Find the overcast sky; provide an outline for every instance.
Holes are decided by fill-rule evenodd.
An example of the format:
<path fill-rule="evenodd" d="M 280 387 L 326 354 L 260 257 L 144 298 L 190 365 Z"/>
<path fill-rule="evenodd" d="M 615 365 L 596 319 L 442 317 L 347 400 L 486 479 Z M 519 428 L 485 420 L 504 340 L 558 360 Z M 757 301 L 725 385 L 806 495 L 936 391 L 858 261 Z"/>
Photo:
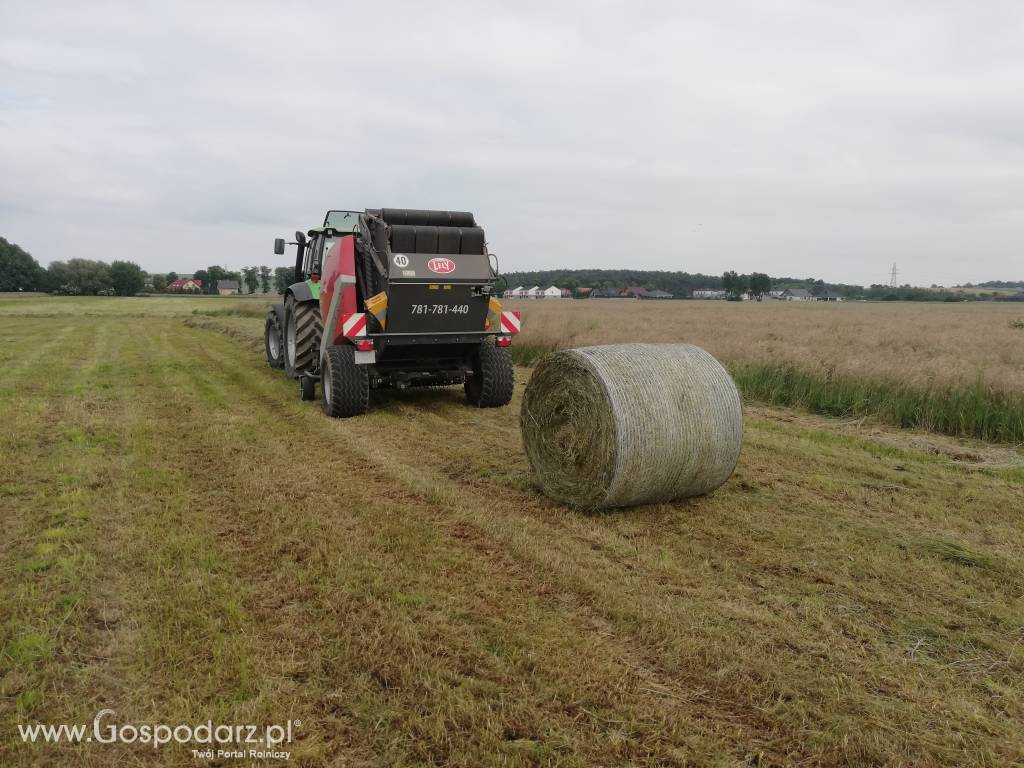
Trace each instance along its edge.
<path fill-rule="evenodd" d="M 283 262 L 272 254 L 272 238 L 320 224 L 325 209 L 392 206 L 473 210 L 505 269 L 627 267 L 716 273 L 729 269 L 860 283 L 885 282 L 895 261 L 902 281 L 921 284 L 1024 278 L 1024 2 L 788 2 L 242 3 L 91 3 L 0 0 L 0 235 L 25 247 L 42 263 L 75 257 L 132 259 L 151 272 Z"/>

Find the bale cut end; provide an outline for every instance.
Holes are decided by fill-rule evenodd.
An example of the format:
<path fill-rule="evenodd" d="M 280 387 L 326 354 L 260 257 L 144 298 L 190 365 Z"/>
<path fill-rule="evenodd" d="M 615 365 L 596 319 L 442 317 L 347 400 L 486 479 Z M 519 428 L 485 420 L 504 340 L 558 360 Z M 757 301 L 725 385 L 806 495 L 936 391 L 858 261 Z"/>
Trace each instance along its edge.
<path fill-rule="evenodd" d="M 527 456 L 541 489 L 552 499 L 578 508 L 591 509 L 659 502 L 707 493 L 722 485 L 734 471 L 742 444 L 742 404 L 734 382 L 718 361 L 699 347 L 682 344 L 625 344 L 564 350 L 547 356 L 538 365 L 526 388 L 521 415 L 521 427 Z"/>

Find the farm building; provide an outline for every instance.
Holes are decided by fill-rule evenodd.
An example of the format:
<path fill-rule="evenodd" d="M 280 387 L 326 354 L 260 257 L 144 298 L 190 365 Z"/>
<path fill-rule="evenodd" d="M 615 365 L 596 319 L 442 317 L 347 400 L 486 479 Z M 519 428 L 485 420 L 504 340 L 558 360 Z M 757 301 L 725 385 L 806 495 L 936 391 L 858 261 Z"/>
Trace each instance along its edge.
<path fill-rule="evenodd" d="M 234 280 L 218 280 L 217 284 L 218 294 L 221 295 L 234 295 L 239 293 L 240 286 L 238 281 Z"/>
<path fill-rule="evenodd" d="M 507 290 L 504 292 L 503 297 L 507 299 L 520 298 L 524 298 L 526 294 L 526 289 L 522 286 L 517 286 L 516 288 Z"/>
<path fill-rule="evenodd" d="M 660 299 L 673 298 L 673 294 L 669 293 L 665 291 L 657 290 L 650 291 L 642 287 L 635 286 L 624 289 L 621 293 L 622 296 L 633 297 L 639 299 Z"/>
<path fill-rule="evenodd" d="M 559 299 L 563 298 L 562 290 L 555 286 L 551 286 L 548 288 L 543 290 L 540 298 L 553 299 Z"/>
<path fill-rule="evenodd" d="M 789 289 L 785 289 L 779 297 L 781 300 L 792 301 L 812 301 L 816 299 L 808 290 L 799 288 L 791 288 Z"/>
<path fill-rule="evenodd" d="M 838 294 L 830 291 L 825 291 L 825 292 L 815 297 L 817 301 L 834 302 L 838 302 L 843 301 L 843 297 Z"/>
<path fill-rule="evenodd" d="M 692 291 L 692 297 L 695 299 L 724 299 L 726 295 L 725 290 L 707 289 L 697 289 Z"/>
<path fill-rule="evenodd" d="M 540 286 L 533 286 L 525 292 L 524 296 L 525 298 L 536 299 L 543 298 L 543 290 L 538 287 Z"/>
<path fill-rule="evenodd" d="M 623 298 L 623 294 L 619 289 L 611 288 L 599 288 L 593 290 L 591 293 L 591 298 Z"/>
<path fill-rule="evenodd" d="M 644 288 L 636 286 L 632 286 L 626 288 L 621 292 L 623 296 L 633 297 L 638 299 L 650 297 L 650 293 Z"/>
<path fill-rule="evenodd" d="M 202 281 L 191 278 L 180 278 L 167 285 L 166 290 L 169 292 L 198 292 L 202 290 Z"/>

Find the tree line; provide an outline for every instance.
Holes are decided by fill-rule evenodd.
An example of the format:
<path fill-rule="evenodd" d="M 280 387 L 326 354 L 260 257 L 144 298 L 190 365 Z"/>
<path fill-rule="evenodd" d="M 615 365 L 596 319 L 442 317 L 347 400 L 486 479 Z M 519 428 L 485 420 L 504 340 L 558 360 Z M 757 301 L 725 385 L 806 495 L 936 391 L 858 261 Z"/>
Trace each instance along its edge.
<path fill-rule="evenodd" d="M 244 267 L 239 271 L 229 271 L 218 265 L 214 265 L 197 271 L 190 277 L 202 283 L 202 289 L 190 292 L 205 294 L 216 294 L 218 282 L 224 280 L 236 280 L 239 284 L 240 293 L 254 294 L 259 293 L 267 294 L 272 291 L 281 295 L 294 280 L 294 267 L 283 267 L 271 268 L 265 265 Z M 169 287 L 180 278 L 177 272 L 170 272 L 166 274 L 155 274 L 151 276 L 152 290 L 157 293 L 175 290 Z"/>
<path fill-rule="evenodd" d="M 130 296 L 141 292 L 145 284 L 145 274 L 135 262 L 116 260 L 110 263 L 85 259 L 71 259 L 67 261 L 54 261 L 45 269 L 24 249 L 0 237 L 0 292 L 37 291 L 77 295 L 113 295 Z"/>
<path fill-rule="evenodd" d="M 849 286 L 838 284 L 827 284 L 813 278 L 800 279 L 787 277 L 771 277 L 765 273 L 740 274 L 730 270 L 721 275 L 713 275 L 678 271 L 604 269 L 554 270 L 509 272 L 503 276 L 508 288 L 554 285 L 577 292 L 580 288 L 603 289 L 621 289 L 627 287 L 640 287 L 650 290 L 662 290 L 681 298 L 690 296 L 694 290 L 722 290 L 735 297 L 748 293 L 758 296 L 766 295 L 772 290 L 794 287 L 820 286 L 821 290 L 832 290 L 846 295 L 853 289 L 860 290 L 860 286 Z"/>
<path fill-rule="evenodd" d="M 66 295 L 110 295 L 131 296 L 148 290 L 157 293 L 165 292 L 180 276 L 175 272 L 148 274 L 134 262 L 118 260 L 107 262 L 78 258 L 53 262 L 44 269 L 26 250 L 0 236 L 0 292 L 45 292 Z M 201 293 L 217 294 L 217 282 L 223 280 L 236 280 L 247 293 L 283 293 L 294 280 L 294 267 L 250 266 L 236 272 L 214 264 L 193 274 L 192 278 L 202 283 Z"/>
<path fill-rule="evenodd" d="M 907 285 L 897 287 L 876 284 L 867 287 L 853 284 L 831 283 L 817 278 L 773 277 L 761 272 L 741 274 L 731 270 L 719 275 L 669 271 L 607 269 L 551 270 L 510 272 L 503 275 L 504 283 L 499 289 L 536 286 L 544 287 L 552 285 L 569 289 L 579 296 L 579 288 L 604 289 L 622 289 L 626 287 L 641 287 L 646 289 L 667 291 L 677 298 L 687 298 L 696 290 L 723 290 L 731 298 L 739 298 L 748 293 L 757 298 L 775 291 L 790 289 L 803 289 L 817 297 L 829 292 L 845 298 L 880 301 L 929 301 L 952 302 L 992 299 L 940 288 L 924 288 Z"/>
<path fill-rule="evenodd" d="M 589 269 L 558 269 L 554 270 L 512 272 L 502 275 L 506 288 L 556 285 L 577 292 L 579 288 L 605 289 L 637 286 L 652 290 L 663 290 L 682 298 L 690 296 L 694 290 L 723 290 L 734 299 L 747 293 L 759 297 L 788 288 L 803 288 L 816 296 L 830 291 L 845 298 L 886 301 L 925 301 L 1010 300 L 1018 297 L 979 296 L 934 287 L 922 288 L 906 285 L 897 287 L 876 284 L 868 287 L 828 282 L 814 278 L 772 277 L 765 273 L 740 274 L 731 270 L 720 276 L 677 271 Z M 175 272 L 148 275 L 134 262 L 120 260 L 109 263 L 85 259 L 54 261 L 45 269 L 24 249 L 0 236 L 0 292 L 35 291 L 75 295 L 134 295 L 144 291 L 163 292 L 180 276 Z M 235 272 L 213 264 L 194 273 L 193 278 L 202 282 L 203 292 L 216 294 L 218 280 L 235 280 L 249 293 L 283 293 L 294 280 L 294 267 L 249 266 Z M 977 287 L 1017 288 L 1024 285 L 1020 282 L 989 281 Z"/>

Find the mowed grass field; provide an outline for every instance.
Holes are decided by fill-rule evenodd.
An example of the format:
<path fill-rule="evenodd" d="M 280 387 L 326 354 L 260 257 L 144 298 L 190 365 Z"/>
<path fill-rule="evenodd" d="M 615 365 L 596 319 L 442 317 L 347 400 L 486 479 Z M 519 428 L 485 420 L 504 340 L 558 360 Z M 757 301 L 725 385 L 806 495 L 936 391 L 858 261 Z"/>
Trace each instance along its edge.
<path fill-rule="evenodd" d="M 101 708 L 115 709 L 118 723 L 274 723 L 300 719 L 289 765 L 522 765 L 616 766 L 625 765 L 1012 765 L 1024 760 L 1024 462 L 1019 449 L 746 404 L 746 443 L 736 475 L 712 497 L 586 516 L 554 505 L 534 490 L 516 424 L 527 368 L 519 369 L 515 400 L 509 409 L 469 409 L 459 388 L 383 394 L 364 418 L 330 421 L 262 358 L 262 300 L 0 298 L 0 729 L 0 765 L 196 765 L 186 747 L 22 744 L 17 723 L 89 723 Z"/>

